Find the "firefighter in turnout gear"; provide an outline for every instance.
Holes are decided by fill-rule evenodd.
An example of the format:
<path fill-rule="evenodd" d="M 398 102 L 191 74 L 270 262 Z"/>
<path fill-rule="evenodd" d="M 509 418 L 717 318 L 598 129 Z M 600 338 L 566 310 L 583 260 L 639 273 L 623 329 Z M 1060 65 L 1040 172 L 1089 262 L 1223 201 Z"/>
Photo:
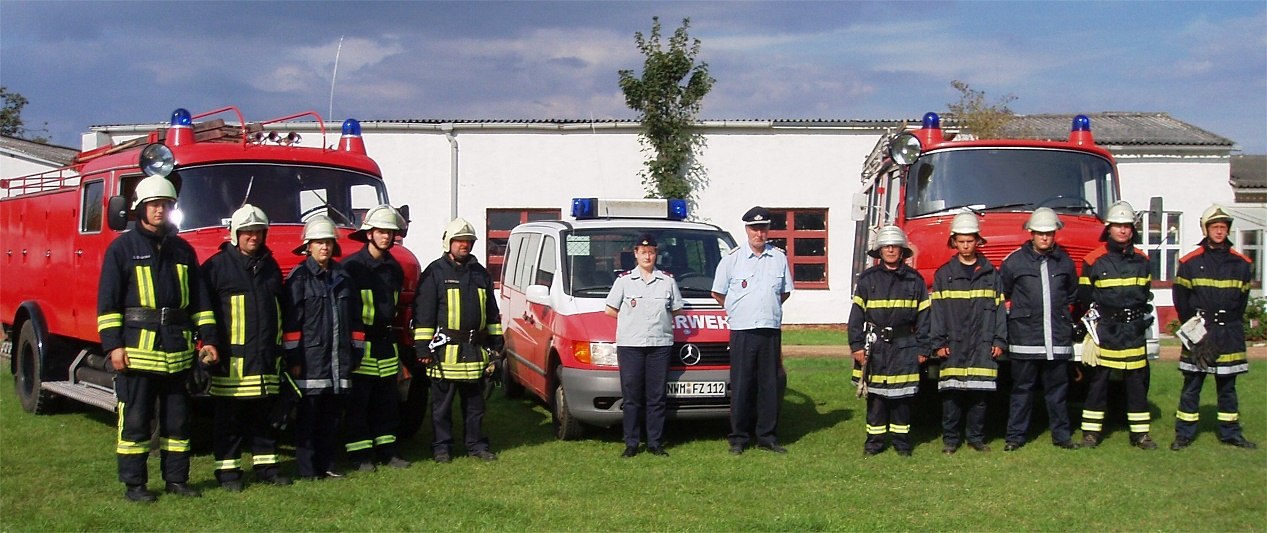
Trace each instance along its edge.
<path fill-rule="evenodd" d="M 390 205 L 381 205 L 367 211 L 360 229 L 349 236 L 354 240 L 367 243 L 363 249 L 342 261 L 343 266 L 358 288 L 361 314 L 353 319 L 359 321 L 365 333 L 364 352 L 359 365 L 351 371 L 352 387 L 348 402 L 346 421 L 347 442 L 345 448 L 352 462 L 359 471 L 374 471 L 376 462 L 395 468 L 406 468 L 411 464 L 396 454 L 396 433 L 399 423 L 397 381 L 400 363 L 400 347 L 394 327 L 398 302 L 404 283 L 404 271 L 390 252 L 398 235 L 406 227 L 402 216 Z"/>
<path fill-rule="evenodd" d="M 996 360 L 1006 347 L 1006 315 L 998 271 L 977 248 L 986 242 L 981 236 L 977 216 L 972 213 L 960 213 L 954 217 L 948 244 L 957 254 L 936 271 L 931 296 L 930 347 L 940 362 L 938 387 L 942 397 L 943 453 L 954 454 L 960 446 L 960 424 L 963 419 L 968 445 L 976 451 L 990 451 L 983 439 L 987 394 L 995 390 L 998 371 Z"/>
<path fill-rule="evenodd" d="M 1200 221 L 1204 237 L 1197 249 L 1181 258 L 1173 288 L 1173 299 L 1182 324 L 1200 315 L 1204 321 L 1205 335 L 1192 349 L 1184 347 L 1178 368 L 1183 372 L 1184 382 L 1176 415 L 1176 435 L 1170 449 L 1179 450 L 1191 445 L 1196 436 L 1201 389 L 1207 374 L 1213 374 L 1216 382 L 1218 415 L 1218 437 L 1222 443 L 1253 450 L 1257 445 L 1244 437 L 1240 426 L 1236 385 L 1237 375 L 1248 372 L 1248 364 L 1242 319 L 1248 302 L 1252 276 L 1250 260 L 1235 249 L 1228 239 L 1233 218 L 1221 207 L 1215 204 L 1204 212 Z"/>
<path fill-rule="evenodd" d="M 874 245 L 867 255 L 880 259 L 880 263 L 865 270 L 858 278 L 848 324 L 849 340 L 855 363 L 854 379 L 866 379 L 868 384 L 865 455 L 879 454 L 886 447 L 885 434 L 890 434 L 896 454 L 910 456 L 913 448 L 909 438 L 911 416 L 910 399 L 917 393 L 920 377 L 919 367 L 928 359 L 930 302 L 925 281 L 919 273 L 903 261 L 913 253 L 902 230 L 894 225 L 878 229 Z M 869 334 L 874 338 L 867 347 Z"/>
<path fill-rule="evenodd" d="M 216 480 L 227 490 L 234 492 L 244 490 L 242 458 L 243 446 L 249 446 L 257 480 L 276 485 L 290 485 L 290 478 L 280 475 L 275 436 L 268 417 L 278 394 L 281 365 L 281 307 L 285 294 L 279 265 L 266 245 L 268 218 L 262 210 L 248 203 L 233 213 L 230 220 L 230 241 L 223 244 L 202 266 L 203 275 L 215 305 L 221 360 L 211 368 L 211 389 L 215 411 L 213 435 Z"/>
<path fill-rule="evenodd" d="M 201 493 L 188 484 L 190 444 L 189 400 L 186 381 L 195 362 L 195 330 L 205 345 L 198 355 L 208 364 L 218 361 L 217 334 L 211 301 L 202 282 L 194 249 L 176 234 L 178 229 L 166 219 L 175 207 L 177 193 L 170 180 L 154 174 L 138 182 L 132 207 L 136 220 L 135 228 L 117 237 L 106 250 L 101 271 L 98 296 L 98 329 L 103 349 L 118 374 L 116 381 L 118 428 L 116 448 L 119 478 L 126 486 L 125 497 L 131 501 L 152 502 L 157 496 L 148 490 L 147 460 L 151 438 L 151 422 L 157 417 L 163 476 L 166 493 L 197 497 Z"/>
<path fill-rule="evenodd" d="M 1150 423 L 1147 396 L 1150 371 L 1146 356 L 1146 333 L 1153 321 L 1151 301 L 1149 260 L 1145 252 L 1134 246 L 1140 239 L 1136 225 L 1136 214 L 1128 202 L 1120 201 L 1110 206 L 1105 217 L 1106 225 L 1101 238 L 1105 245 L 1090 252 L 1084 259 L 1078 292 L 1079 307 L 1087 309 L 1094 304 L 1100 316 L 1096 329 L 1099 363 L 1087 368 L 1089 386 L 1082 414 L 1083 447 L 1096 448 L 1102 439 L 1110 373 L 1120 371 L 1125 388 L 1127 415 L 1131 444 L 1146 451 L 1158 447 L 1149 435 Z"/>
<path fill-rule="evenodd" d="M 465 219 L 458 218 L 449 223 L 443 236 L 445 253 L 423 269 L 415 297 L 414 326 L 416 356 L 426 367 L 431 386 L 434 439 L 432 446 L 434 461 L 441 463 L 451 462 L 452 444 L 452 407 L 455 397 L 460 399 L 465 426 L 465 445 L 468 455 L 487 461 L 496 460 L 497 456 L 489 448 L 489 441 L 482 433 L 482 422 L 485 411 L 484 382 L 493 369 L 494 357 L 500 358 L 504 343 L 498 307 L 494 296 L 491 276 L 470 252 L 476 238 L 473 227 Z"/>
<path fill-rule="evenodd" d="M 1041 379 L 1053 444 L 1064 449 L 1077 449 L 1073 442 L 1066 399 L 1069 376 L 1069 363 L 1073 355 L 1073 322 L 1070 306 L 1076 302 L 1077 276 L 1073 260 L 1055 240 L 1056 231 L 1064 226 L 1051 208 L 1041 207 L 1033 212 L 1023 228 L 1031 233 L 1031 240 L 1007 256 L 1000 267 L 1001 283 L 1005 298 L 1011 301 L 1008 316 L 1008 348 L 1013 384 L 1009 402 L 1009 414 L 1004 451 L 1015 451 L 1025 444 L 1031 415 L 1034 387 Z"/>
<path fill-rule="evenodd" d="M 288 296 L 285 301 L 288 307 L 283 310 L 283 335 L 286 364 L 300 391 L 295 429 L 295 444 L 298 475 L 303 479 L 339 478 L 343 475 L 334 469 L 339 424 L 345 400 L 351 386 L 351 371 L 359 365 L 364 349 L 364 334 L 356 317 L 360 316 L 360 299 L 347 272 L 333 259 L 341 255 L 334 223 L 330 218 L 320 214 L 307 221 L 303 231 L 303 243 L 292 252 L 307 257 L 289 273 L 285 283 Z"/>

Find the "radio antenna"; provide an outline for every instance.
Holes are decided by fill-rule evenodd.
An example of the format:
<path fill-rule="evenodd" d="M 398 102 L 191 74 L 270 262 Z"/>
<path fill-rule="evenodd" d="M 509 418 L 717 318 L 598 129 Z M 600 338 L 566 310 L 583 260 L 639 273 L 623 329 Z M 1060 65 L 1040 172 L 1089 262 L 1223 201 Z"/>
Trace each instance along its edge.
<path fill-rule="evenodd" d="M 335 82 L 337 78 L 337 70 L 342 46 L 344 39 L 344 35 L 341 35 L 336 51 L 336 55 L 332 74 L 328 113 L 326 117 L 329 119 L 333 116 L 333 102 L 335 87 Z"/>

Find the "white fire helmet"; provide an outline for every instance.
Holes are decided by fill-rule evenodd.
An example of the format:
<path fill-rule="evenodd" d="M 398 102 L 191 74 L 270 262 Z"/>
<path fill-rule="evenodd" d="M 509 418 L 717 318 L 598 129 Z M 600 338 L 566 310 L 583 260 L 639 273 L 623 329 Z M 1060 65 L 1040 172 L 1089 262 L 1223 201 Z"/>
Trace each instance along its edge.
<path fill-rule="evenodd" d="M 292 251 L 297 255 L 307 255 L 307 248 L 310 242 L 315 240 L 330 239 L 334 239 L 335 241 L 332 253 L 333 258 L 341 256 L 341 250 L 337 240 L 338 237 L 335 224 L 328 216 L 322 215 L 318 215 L 309 219 L 305 224 L 302 235 L 303 243 Z"/>
<path fill-rule="evenodd" d="M 394 231 L 398 233 L 404 231 L 406 224 L 399 212 L 390 205 L 384 204 L 370 209 L 365 215 L 359 229 L 350 235 L 351 239 L 361 242 L 368 242 L 367 233 L 372 229 L 378 229 Z"/>
<path fill-rule="evenodd" d="M 1233 221 L 1233 217 L 1223 209 L 1224 208 L 1216 203 L 1205 210 L 1202 214 L 1200 220 L 1201 228 L 1203 236 L 1208 236 L 1208 225 L 1214 222 L 1226 222 L 1230 228 Z"/>
<path fill-rule="evenodd" d="M 1106 213 L 1105 222 L 1108 224 L 1134 224 L 1136 221 L 1136 215 L 1132 206 L 1127 201 L 1118 201 L 1111 205 Z"/>
<path fill-rule="evenodd" d="M 909 247 L 907 237 L 903 230 L 897 226 L 889 225 L 881 228 L 877 231 L 875 241 L 868 253 L 871 257 L 880 258 L 880 249 L 889 245 L 895 245 L 902 248 L 902 259 L 908 258 L 913 255 L 913 250 Z"/>
<path fill-rule="evenodd" d="M 968 212 L 963 212 L 956 215 L 953 219 L 951 225 L 951 234 L 948 243 L 950 247 L 954 248 L 954 237 L 957 235 L 976 235 L 978 239 L 978 244 L 982 245 L 986 243 L 986 239 L 980 235 L 980 227 L 978 218 L 974 213 Z"/>
<path fill-rule="evenodd" d="M 174 185 L 170 181 L 164 177 L 155 175 L 144 178 L 137 185 L 135 189 L 136 200 L 132 204 L 131 209 L 135 210 L 140 206 L 150 201 L 161 199 L 169 199 L 173 201 L 177 201 L 177 192 Z"/>
<path fill-rule="evenodd" d="M 464 219 L 459 217 L 451 221 L 446 227 L 443 237 L 443 251 L 447 253 L 450 249 L 452 241 L 456 239 L 475 241 L 477 237 L 473 227 L 469 222 Z"/>
<path fill-rule="evenodd" d="M 238 232 L 246 230 L 255 230 L 262 229 L 267 230 L 269 223 L 267 215 L 260 209 L 250 204 L 245 204 L 233 213 L 230 220 L 230 240 L 234 246 L 238 246 Z"/>
<path fill-rule="evenodd" d="M 1040 207 L 1033 212 L 1024 226 L 1024 229 L 1033 232 L 1049 232 L 1058 230 L 1063 228 L 1063 223 L 1052 208 Z"/>

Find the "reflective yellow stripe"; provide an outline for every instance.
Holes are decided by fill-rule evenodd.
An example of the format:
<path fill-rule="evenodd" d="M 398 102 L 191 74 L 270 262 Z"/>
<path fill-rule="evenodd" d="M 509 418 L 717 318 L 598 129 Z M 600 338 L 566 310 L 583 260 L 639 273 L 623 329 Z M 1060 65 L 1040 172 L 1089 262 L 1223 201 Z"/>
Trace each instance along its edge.
<path fill-rule="evenodd" d="M 371 440 L 364 440 L 348 443 L 345 446 L 345 450 L 348 452 L 353 452 L 372 448 L 373 444 Z"/>
<path fill-rule="evenodd" d="M 978 377 L 988 377 L 993 378 L 997 377 L 998 373 L 997 369 L 983 368 L 942 368 L 940 371 L 940 376 L 945 377 L 973 376 Z"/>
<path fill-rule="evenodd" d="M 975 289 L 973 290 L 949 290 L 935 291 L 930 295 L 931 299 L 960 299 L 983 298 L 996 299 L 996 291 L 992 289 Z"/>
<path fill-rule="evenodd" d="M 868 378 L 868 382 L 874 384 L 896 384 L 918 382 L 919 380 L 919 373 L 914 374 L 896 375 L 881 375 L 871 374 Z"/>
<path fill-rule="evenodd" d="M 1233 353 L 1221 355 L 1216 359 L 1216 364 L 1223 364 L 1243 362 L 1247 360 L 1246 352 L 1236 352 L 1238 353 Z"/>
<path fill-rule="evenodd" d="M 482 327 L 484 324 L 487 310 L 486 307 L 486 290 L 482 288 L 476 288 L 480 308 L 479 319 Z M 479 330 L 483 328 L 475 328 Z"/>
<path fill-rule="evenodd" d="M 123 315 L 120 313 L 109 313 L 98 316 L 98 331 L 100 332 L 110 328 L 121 327 L 123 326 Z"/>
<path fill-rule="evenodd" d="M 180 292 L 180 308 L 188 308 L 189 304 L 188 266 L 189 265 L 177 264 L 176 269 Z"/>
<path fill-rule="evenodd" d="M 910 431 L 910 425 L 904 425 L 890 424 L 888 427 L 891 432 L 899 434 L 908 434 Z"/>
<path fill-rule="evenodd" d="M 1103 420 L 1105 416 L 1105 412 L 1099 411 L 1084 410 L 1082 414 L 1083 419 Z"/>
<path fill-rule="evenodd" d="M 124 425 L 126 404 L 122 401 L 118 401 L 117 415 L 116 453 L 126 455 L 143 454 L 148 453 L 148 449 L 149 441 L 137 442 L 124 440 L 122 435 Z"/>
<path fill-rule="evenodd" d="M 362 315 L 361 319 L 363 324 L 368 325 L 373 325 L 375 318 L 374 296 L 372 290 L 368 289 L 360 290 L 362 303 Z"/>
<path fill-rule="evenodd" d="M 246 326 L 245 305 L 245 295 L 233 295 L 230 299 L 230 343 L 234 345 L 245 345 Z"/>
<path fill-rule="evenodd" d="M 1193 284 L 1191 280 L 1183 277 L 1175 277 L 1174 284 L 1188 288 L 1192 288 Z"/>
<path fill-rule="evenodd" d="M 1238 289 L 1242 291 L 1248 291 L 1251 285 L 1249 282 L 1245 282 L 1238 280 L 1220 280 L 1208 278 L 1194 278 L 1185 286 L 1190 287 L 1202 287 L 1223 288 Z"/>
<path fill-rule="evenodd" d="M 224 460 L 219 460 L 215 461 L 215 470 L 237 470 L 241 469 L 241 463 L 240 459 L 228 459 Z"/>
<path fill-rule="evenodd" d="M 393 435 L 384 435 L 374 438 L 374 445 L 381 445 L 393 443 L 396 441 L 396 437 Z"/>
<path fill-rule="evenodd" d="M 503 331 L 501 323 L 492 323 L 487 326 L 486 330 L 489 335 L 503 335 Z"/>
<path fill-rule="evenodd" d="M 190 441 L 187 439 L 160 438 L 160 449 L 171 452 L 188 452 L 190 448 Z"/>
<path fill-rule="evenodd" d="M 853 300 L 854 304 L 858 306 L 864 310 L 866 310 L 867 306 L 866 300 L 865 300 L 860 296 L 854 295 Z"/>
<path fill-rule="evenodd" d="M 1199 422 L 1199 413 L 1189 413 L 1181 411 L 1176 411 L 1176 418 L 1181 421 L 1188 422 Z"/>
<path fill-rule="evenodd" d="M 269 465 L 276 464 L 278 459 L 277 454 L 264 454 L 260 455 L 252 455 L 252 461 L 253 465 Z"/>
<path fill-rule="evenodd" d="M 1093 285 L 1098 288 L 1124 287 L 1137 286 L 1147 286 L 1150 281 L 1150 277 L 1133 277 L 1129 278 L 1097 279 Z"/>
<path fill-rule="evenodd" d="M 1149 433 L 1151 428 L 1149 423 L 1142 424 L 1129 424 L 1129 431 L 1132 433 Z"/>
<path fill-rule="evenodd" d="M 922 302 L 918 300 L 908 299 L 904 300 L 894 299 L 886 299 L 882 300 L 873 300 L 865 302 L 864 308 L 914 308 L 918 309 L 922 307 L 927 307 L 927 301 Z"/>
<path fill-rule="evenodd" d="M 447 303 L 447 327 L 451 329 L 461 329 L 460 318 L 461 318 L 460 309 L 461 305 L 460 290 L 457 288 L 451 288 L 446 291 Z"/>
<path fill-rule="evenodd" d="M 414 341 L 428 341 L 435 336 L 436 328 L 414 328 Z"/>
<path fill-rule="evenodd" d="M 215 325 L 215 319 L 213 311 L 203 311 L 192 314 L 192 319 L 195 326 L 199 327 L 204 326 Z"/>
<path fill-rule="evenodd" d="M 1217 417 L 1219 422 L 1238 422 L 1239 418 L 1239 413 L 1235 412 L 1230 413 L 1226 412 L 1219 412 Z"/>
<path fill-rule="evenodd" d="M 282 320 L 283 320 L 281 311 L 280 302 L 277 298 L 274 298 L 275 307 L 277 319 L 277 326 L 276 345 L 283 345 L 283 325 Z"/>
<path fill-rule="evenodd" d="M 151 269 L 149 266 L 139 265 L 135 267 L 135 273 L 137 278 L 138 300 L 139 304 L 143 307 L 156 308 L 157 306 L 154 294 L 154 287 L 151 275 Z"/>
<path fill-rule="evenodd" d="M 1150 420 L 1150 412 L 1128 412 L 1127 417 L 1129 422 L 1146 422 Z"/>
<path fill-rule="evenodd" d="M 1079 277 L 1079 285 L 1091 285 L 1091 281 L 1089 277 L 1085 276 L 1081 276 L 1083 277 Z"/>
<path fill-rule="evenodd" d="M 1079 428 L 1083 431 L 1099 432 L 1102 431 L 1102 423 L 1097 423 L 1091 422 L 1084 420 Z"/>
<path fill-rule="evenodd" d="M 866 428 L 867 433 L 871 435 L 878 435 L 886 433 L 887 429 L 887 426 L 874 426 L 867 423 Z"/>
<path fill-rule="evenodd" d="M 918 306 L 917 312 L 926 310 L 931 307 L 931 300 L 926 299 L 921 301 Z"/>
<path fill-rule="evenodd" d="M 1123 349 L 1119 350 L 1112 349 L 1100 348 L 1099 354 L 1100 358 L 1099 365 L 1108 368 L 1123 370 L 1133 370 L 1143 368 L 1147 366 L 1146 353 L 1146 348 L 1142 346 L 1140 347 Z"/>

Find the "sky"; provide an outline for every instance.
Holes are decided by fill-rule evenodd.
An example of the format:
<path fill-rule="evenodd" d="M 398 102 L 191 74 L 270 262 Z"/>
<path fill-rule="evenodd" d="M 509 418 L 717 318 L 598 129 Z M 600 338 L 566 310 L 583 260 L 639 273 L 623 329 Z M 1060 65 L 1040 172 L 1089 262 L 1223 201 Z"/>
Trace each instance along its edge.
<path fill-rule="evenodd" d="M 178 106 L 197 113 L 235 104 L 250 122 L 314 110 L 328 120 L 473 119 L 634 119 L 617 84 L 619 69 L 641 70 L 643 58 L 634 45 L 634 32 L 649 32 L 653 15 L 660 17 L 666 38 L 687 18 L 716 85 L 703 101 L 700 119 L 906 119 L 945 109 L 960 96 L 949 82 L 962 79 L 992 102 L 1010 94 L 1015 113 L 1161 112 L 1234 141 L 1248 154 L 1267 154 L 1267 1 L 1143 2 L 856 2 L 282 2 L 81 2 L 0 0 L 0 84 L 30 100 L 21 115 L 30 133 L 76 149 L 91 125 L 164 122 Z"/>

